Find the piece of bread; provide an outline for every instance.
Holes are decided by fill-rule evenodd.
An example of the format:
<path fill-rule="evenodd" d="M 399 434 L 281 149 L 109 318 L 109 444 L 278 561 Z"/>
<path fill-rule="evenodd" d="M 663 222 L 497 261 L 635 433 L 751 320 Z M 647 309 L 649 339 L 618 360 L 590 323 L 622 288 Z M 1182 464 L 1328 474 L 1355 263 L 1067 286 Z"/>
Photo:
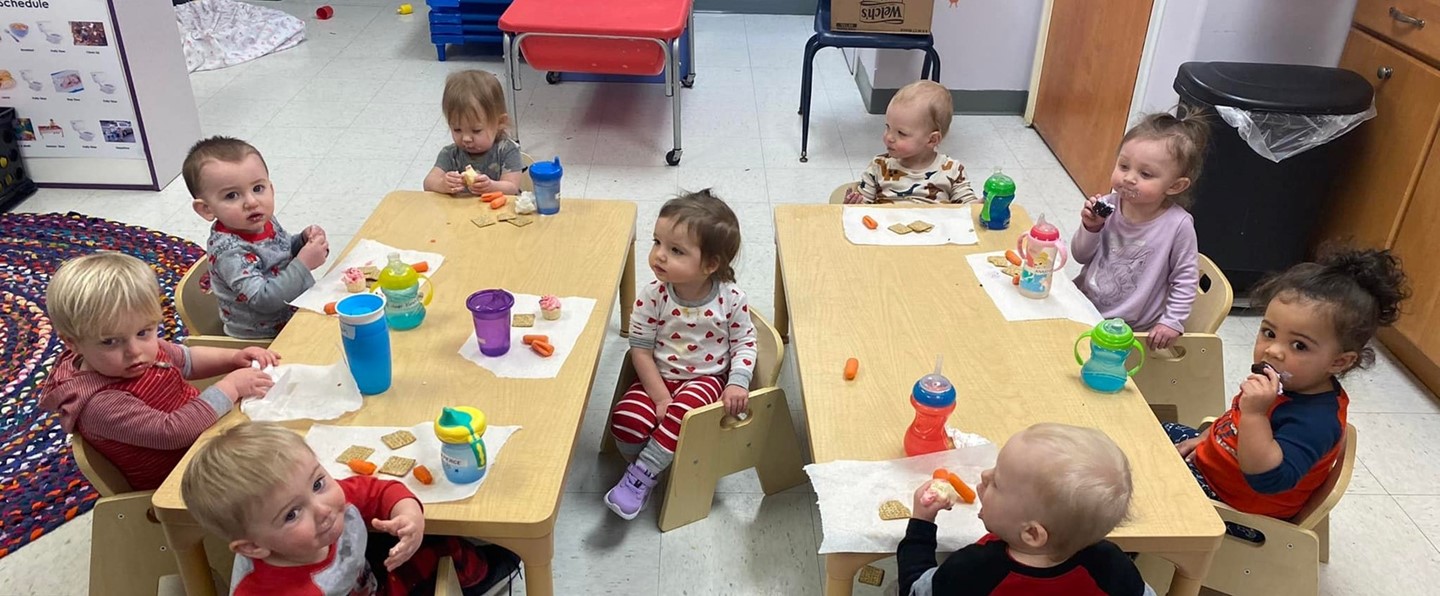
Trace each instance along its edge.
<path fill-rule="evenodd" d="M 473 186 L 474 185 L 479 174 L 471 165 L 467 165 L 461 174 L 467 187 Z"/>

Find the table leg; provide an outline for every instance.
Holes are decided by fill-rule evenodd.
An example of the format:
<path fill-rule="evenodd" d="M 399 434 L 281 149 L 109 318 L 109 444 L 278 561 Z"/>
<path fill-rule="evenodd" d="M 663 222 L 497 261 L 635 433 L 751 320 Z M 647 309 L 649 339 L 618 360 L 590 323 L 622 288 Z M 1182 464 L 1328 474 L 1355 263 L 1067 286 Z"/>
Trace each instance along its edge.
<path fill-rule="evenodd" d="M 789 317 L 782 271 L 779 257 L 777 253 L 775 268 L 774 324 L 776 331 L 780 334 L 783 343 L 789 343 Z"/>
<path fill-rule="evenodd" d="M 636 263 L 636 256 L 635 243 L 632 238 L 628 248 L 621 277 L 619 290 L 620 308 L 620 336 L 628 337 L 630 318 L 635 307 L 636 293 L 635 271 Z"/>
<path fill-rule="evenodd" d="M 853 585 L 856 575 L 861 568 L 875 561 L 886 558 L 890 554 L 870 553 L 833 553 L 826 555 L 825 561 L 826 571 L 826 596 L 850 596 L 853 591 Z"/>
<path fill-rule="evenodd" d="M 1167 596 L 1195 596 L 1199 594 L 1202 583 L 1208 572 L 1215 551 L 1205 551 L 1203 552 L 1171 553 L 1164 553 L 1156 555 L 1172 562 L 1175 566 L 1175 572 Z"/>
<path fill-rule="evenodd" d="M 554 592 L 552 563 L 554 552 L 553 529 L 551 533 L 539 538 L 496 538 L 487 540 L 511 550 L 522 559 L 524 566 L 525 586 L 527 595 L 536 596 L 553 596 Z"/>
<path fill-rule="evenodd" d="M 199 525 L 175 524 L 162 524 L 164 533 L 177 561 L 179 573 L 187 595 L 192 596 L 215 596 L 215 588 L 203 542 L 205 533 Z"/>

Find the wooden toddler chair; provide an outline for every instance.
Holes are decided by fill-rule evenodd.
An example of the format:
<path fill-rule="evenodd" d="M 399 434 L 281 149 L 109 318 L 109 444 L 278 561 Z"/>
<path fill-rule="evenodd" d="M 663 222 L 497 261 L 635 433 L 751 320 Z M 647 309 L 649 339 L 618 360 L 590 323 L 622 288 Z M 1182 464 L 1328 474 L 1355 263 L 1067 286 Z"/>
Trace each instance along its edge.
<path fill-rule="evenodd" d="M 1223 343 L 1217 335 L 1206 333 L 1184 333 L 1171 348 L 1165 351 L 1147 352 L 1144 364 L 1132 378 L 1160 422 L 1176 422 L 1197 428 L 1206 418 L 1218 416 L 1226 410 Z M 1125 366 L 1133 368 L 1139 359 L 1133 351 Z M 1148 332 L 1135 334 L 1142 344 L 1147 340 Z"/>
<path fill-rule="evenodd" d="M 750 314 L 756 328 L 757 354 L 746 419 L 742 420 L 727 416 L 722 401 L 689 411 L 683 419 L 673 463 L 667 476 L 664 502 L 660 513 L 659 526 L 662 533 L 708 517 L 712 505 L 717 482 L 721 477 L 755 467 L 765 494 L 771 495 L 804 483 L 803 461 L 785 393 L 777 386 L 785 349 L 779 335 L 763 317 L 752 308 Z M 637 377 L 627 353 L 610 408 L 619 402 Z M 614 451 L 614 441 L 607 422 L 606 430 L 602 434 L 601 452 Z"/>
<path fill-rule="evenodd" d="M 844 199 L 847 192 L 852 188 L 858 187 L 859 181 L 843 183 L 833 190 L 829 197 L 829 204 L 844 204 Z"/>
<path fill-rule="evenodd" d="M 1185 322 L 1186 333 L 1216 333 L 1233 306 L 1233 289 L 1225 275 L 1213 261 L 1204 255 L 1197 253 L 1197 264 L 1200 275 L 1196 298 L 1190 315 Z"/>
<path fill-rule="evenodd" d="M 204 291 L 200 286 L 200 281 L 210 270 L 209 256 L 202 256 L 182 277 L 176 290 L 175 301 L 177 312 L 189 335 L 184 342 L 187 346 L 199 345 L 240 349 L 252 346 L 268 347 L 272 340 L 238 339 L 225 335 L 223 324 L 219 316 L 219 301 L 211 294 Z"/>
<path fill-rule="evenodd" d="M 1329 515 L 1343 496 L 1352 478 L 1358 439 L 1356 427 L 1347 424 L 1342 450 L 1325 481 L 1311 496 L 1297 515 L 1287 520 L 1240 512 L 1221 502 L 1212 502 L 1222 520 L 1264 532 L 1265 541 L 1258 545 L 1226 534 L 1215 554 L 1208 574 L 1202 584 L 1207 588 L 1236 596 L 1262 595 L 1291 596 L 1312 596 L 1318 592 L 1319 563 L 1329 561 Z M 1161 585 L 1169 579 L 1168 562 L 1143 554 L 1137 562 L 1148 582 L 1161 594 L 1167 588 Z"/>

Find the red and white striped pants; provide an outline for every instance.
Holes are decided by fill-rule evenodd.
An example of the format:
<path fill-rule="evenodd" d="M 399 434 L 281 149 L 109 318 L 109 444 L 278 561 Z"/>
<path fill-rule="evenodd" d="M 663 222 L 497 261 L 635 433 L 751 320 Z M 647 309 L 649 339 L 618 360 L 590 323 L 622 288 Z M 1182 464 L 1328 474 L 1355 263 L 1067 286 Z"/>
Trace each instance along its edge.
<path fill-rule="evenodd" d="M 662 422 L 657 420 L 656 405 L 646 392 L 641 381 L 636 381 L 614 407 L 611 416 L 612 433 L 617 442 L 633 444 L 643 444 L 653 437 L 657 445 L 672 454 L 676 447 L 683 417 L 691 410 L 719 401 L 723 390 L 723 383 L 718 377 L 703 376 L 688 380 L 664 380 L 665 385 L 673 397 Z"/>

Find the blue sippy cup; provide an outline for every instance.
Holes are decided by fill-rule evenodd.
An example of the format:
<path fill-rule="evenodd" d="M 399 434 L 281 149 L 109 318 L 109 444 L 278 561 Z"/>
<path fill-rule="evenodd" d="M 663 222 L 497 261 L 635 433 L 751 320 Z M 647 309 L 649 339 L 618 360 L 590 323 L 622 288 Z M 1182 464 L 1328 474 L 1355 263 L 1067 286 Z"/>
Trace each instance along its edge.
<path fill-rule="evenodd" d="M 1095 391 L 1113 393 L 1120 391 L 1124 386 L 1128 377 L 1137 372 L 1144 363 L 1144 349 L 1141 343 L 1135 338 L 1132 330 L 1122 319 L 1112 318 L 1101 322 L 1093 329 L 1082 334 L 1075 342 L 1074 352 L 1077 363 L 1082 365 L 1081 377 L 1085 384 Z M 1088 361 L 1081 358 L 1078 350 L 1079 342 L 1088 336 L 1091 341 L 1091 354 Z M 1132 348 L 1140 353 L 1140 361 L 1134 369 L 1127 370 L 1124 365 Z"/>

